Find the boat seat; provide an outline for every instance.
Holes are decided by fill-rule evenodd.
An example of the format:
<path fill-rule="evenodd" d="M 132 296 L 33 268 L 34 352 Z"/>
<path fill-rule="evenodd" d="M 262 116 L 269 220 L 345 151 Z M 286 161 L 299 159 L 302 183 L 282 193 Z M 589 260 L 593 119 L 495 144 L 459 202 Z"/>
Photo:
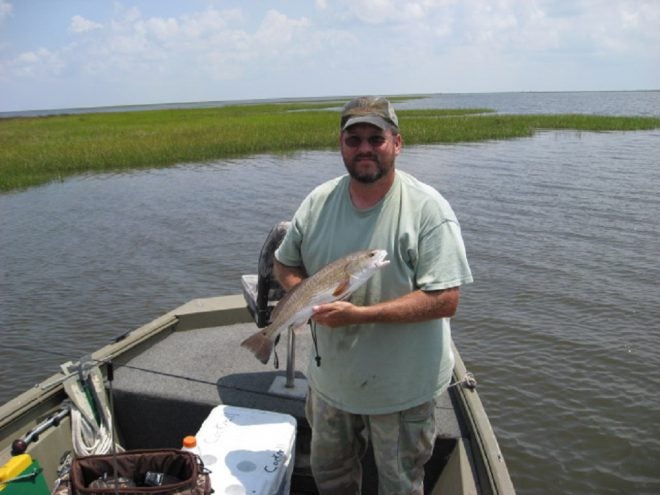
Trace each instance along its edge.
<path fill-rule="evenodd" d="M 270 315 L 273 308 L 282 297 L 285 292 L 276 279 L 273 272 L 274 254 L 290 225 L 289 221 L 278 223 L 269 233 L 263 245 L 260 253 L 256 275 L 250 274 L 241 276 L 242 291 L 249 310 L 255 320 L 257 326 L 261 328 L 267 326 L 270 321 Z"/>

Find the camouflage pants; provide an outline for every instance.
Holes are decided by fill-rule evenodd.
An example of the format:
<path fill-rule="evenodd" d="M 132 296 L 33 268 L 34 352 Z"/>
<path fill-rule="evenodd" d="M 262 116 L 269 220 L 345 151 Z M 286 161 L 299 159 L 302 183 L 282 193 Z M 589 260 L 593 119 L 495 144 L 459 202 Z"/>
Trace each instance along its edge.
<path fill-rule="evenodd" d="M 378 474 L 379 495 L 423 495 L 424 465 L 431 456 L 435 437 L 435 400 L 416 407 L 396 413 L 380 415 L 356 415 L 339 410 L 328 404 L 310 389 L 306 406 L 306 416 L 312 428 L 311 457 L 311 466 L 320 495 L 360 495 L 362 475 L 361 459 L 367 451 L 368 439 L 372 442 Z"/>

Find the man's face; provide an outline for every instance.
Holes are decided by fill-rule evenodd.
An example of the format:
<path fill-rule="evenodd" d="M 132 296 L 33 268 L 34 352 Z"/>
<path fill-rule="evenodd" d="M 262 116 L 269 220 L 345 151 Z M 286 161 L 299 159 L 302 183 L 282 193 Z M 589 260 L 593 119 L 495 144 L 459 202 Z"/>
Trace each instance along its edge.
<path fill-rule="evenodd" d="M 401 149 L 401 135 L 393 134 L 391 130 L 384 130 L 369 124 L 356 124 L 343 131 L 340 136 L 342 157 L 346 168 L 353 179 L 366 184 L 373 183 L 393 172 L 395 160 Z"/>

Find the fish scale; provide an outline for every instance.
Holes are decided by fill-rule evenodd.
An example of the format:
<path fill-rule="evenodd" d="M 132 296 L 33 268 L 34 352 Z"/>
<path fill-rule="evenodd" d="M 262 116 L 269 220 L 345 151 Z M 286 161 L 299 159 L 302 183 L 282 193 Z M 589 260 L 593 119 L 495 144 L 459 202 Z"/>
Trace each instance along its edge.
<path fill-rule="evenodd" d="M 366 282 L 381 268 L 387 265 L 389 261 L 385 259 L 387 252 L 381 249 L 371 249 L 352 253 L 337 260 L 327 265 L 310 277 L 305 279 L 285 295 L 276 306 L 272 314 L 272 323 L 243 341 L 240 346 L 250 349 L 263 364 L 268 363 L 277 336 L 285 329 L 291 327 L 296 328 L 305 324 L 311 317 L 315 306 L 345 299 Z"/>

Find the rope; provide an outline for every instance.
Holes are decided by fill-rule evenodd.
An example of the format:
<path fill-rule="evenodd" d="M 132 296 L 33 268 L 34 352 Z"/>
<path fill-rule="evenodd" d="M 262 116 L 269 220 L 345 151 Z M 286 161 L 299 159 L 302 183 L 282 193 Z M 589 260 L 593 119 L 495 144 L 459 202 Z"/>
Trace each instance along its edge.
<path fill-rule="evenodd" d="M 124 450 L 113 441 L 112 429 L 113 418 L 106 399 L 102 376 L 98 366 L 88 370 L 89 378 L 85 383 L 78 380 L 70 380 L 65 383 L 66 392 L 72 402 L 71 415 L 72 441 L 75 454 L 79 456 L 106 454 L 112 451 L 114 442 L 118 450 Z M 90 401 L 85 392 L 85 384 L 88 388 L 87 391 L 98 400 L 96 404 L 96 411 L 92 404 L 96 401 Z M 100 420 L 97 424 L 94 412 L 99 415 Z"/>
<path fill-rule="evenodd" d="M 77 456 L 84 456 L 100 454 L 105 454 L 111 451 L 112 445 L 112 438 L 105 425 L 97 426 L 89 423 L 77 408 L 73 408 L 71 412 L 73 449 Z"/>
<path fill-rule="evenodd" d="M 457 386 L 462 385 L 467 388 L 472 389 L 476 388 L 477 384 L 476 378 L 474 376 L 471 372 L 467 371 L 461 380 L 454 383 L 448 386 L 448 388 L 456 387 Z"/>

